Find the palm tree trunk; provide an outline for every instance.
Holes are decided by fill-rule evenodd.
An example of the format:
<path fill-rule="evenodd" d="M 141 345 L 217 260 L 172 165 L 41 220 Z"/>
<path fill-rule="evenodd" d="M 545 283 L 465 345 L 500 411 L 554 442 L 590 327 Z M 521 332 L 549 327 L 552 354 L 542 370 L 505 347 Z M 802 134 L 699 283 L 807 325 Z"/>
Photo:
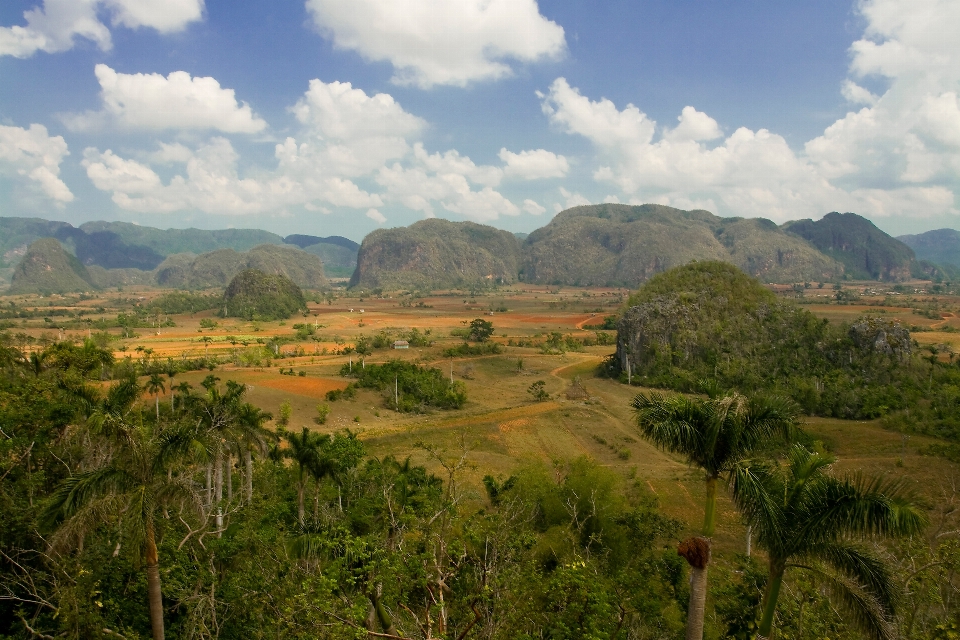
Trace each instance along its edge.
<path fill-rule="evenodd" d="M 159 392 L 158 392 L 155 398 L 156 412 L 156 417 L 158 423 L 159 421 Z"/>
<path fill-rule="evenodd" d="M 253 470 L 252 455 L 248 446 L 244 451 L 245 465 L 245 472 L 246 498 L 247 504 L 252 503 L 253 483 Z"/>
<path fill-rule="evenodd" d="M 232 454 L 228 453 L 225 460 L 226 474 L 227 498 L 228 504 L 232 503 L 233 497 L 232 472 Z"/>
<path fill-rule="evenodd" d="M 782 585 L 782 581 L 785 569 L 782 562 L 776 562 L 771 559 L 768 583 L 763 603 L 763 612 L 758 630 L 758 638 L 763 639 L 768 639 L 772 638 L 772 631 L 779 593 Z"/>
<path fill-rule="evenodd" d="M 216 509 L 216 525 L 217 529 L 222 528 L 223 518 L 221 505 L 223 496 L 223 455 L 222 450 L 218 446 L 214 466 L 214 505 Z"/>
<path fill-rule="evenodd" d="M 149 519 L 146 526 L 146 536 L 144 554 L 147 578 L 149 610 L 153 640 L 164 640 L 164 627 L 161 584 L 160 582 L 158 553 L 156 545 L 153 524 Z"/>
<path fill-rule="evenodd" d="M 683 541 L 678 548 L 678 554 L 685 558 L 691 567 L 691 581 L 686 630 L 686 640 L 702 640 L 704 628 L 705 610 L 705 604 L 707 592 L 707 571 L 711 553 L 711 543 L 709 539 L 704 537 L 696 537 Z"/>
<path fill-rule="evenodd" d="M 297 485 L 298 499 L 298 518 L 301 528 L 304 524 L 304 502 L 305 484 L 303 478 L 301 478 Z"/>
<path fill-rule="evenodd" d="M 695 567 L 691 569 L 690 599 L 688 607 L 688 617 L 686 631 L 686 640 L 702 640 L 704 629 L 705 605 L 707 590 L 707 577 L 708 569 L 705 565 L 701 570 Z"/>
<path fill-rule="evenodd" d="M 212 464 L 208 463 L 206 466 L 205 489 L 206 506 L 209 510 L 212 506 Z"/>

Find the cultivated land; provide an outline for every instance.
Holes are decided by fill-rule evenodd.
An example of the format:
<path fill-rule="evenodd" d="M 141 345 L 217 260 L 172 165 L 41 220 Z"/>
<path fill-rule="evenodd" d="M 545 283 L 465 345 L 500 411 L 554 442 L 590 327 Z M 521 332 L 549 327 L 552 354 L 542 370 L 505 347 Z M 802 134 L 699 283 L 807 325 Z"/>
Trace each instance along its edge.
<path fill-rule="evenodd" d="M 478 500 L 484 495 L 480 479 L 487 474 L 506 477 L 519 466 L 533 461 L 548 465 L 586 454 L 654 494 L 665 513 L 686 522 L 691 533 L 699 527 L 703 502 L 703 478 L 679 459 L 660 452 L 637 436 L 628 402 L 642 388 L 597 376 L 598 367 L 615 347 L 598 345 L 560 354 L 546 354 L 539 346 L 555 331 L 587 342 L 598 339 L 595 326 L 618 311 L 628 293 L 625 289 L 519 286 L 483 292 L 450 292 L 421 296 L 399 293 L 374 296 L 340 290 L 323 302 L 310 302 L 308 314 L 280 322 L 250 322 L 216 317 L 212 311 L 171 316 L 150 314 L 160 327 L 132 329 L 136 336 L 121 338 L 121 327 L 107 329 L 117 358 L 218 358 L 215 376 L 248 384 L 250 401 L 276 415 L 282 402 L 292 405 L 291 429 L 307 426 L 325 433 L 347 428 L 359 433 L 371 455 L 406 457 L 437 472 L 441 469 L 424 445 L 451 459 L 467 451 L 467 478 Z M 932 345 L 942 361 L 960 351 L 960 297 L 921 281 L 897 287 L 872 283 L 845 283 L 840 293 L 850 301 L 838 304 L 833 284 L 774 288 L 780 296 L 802 296 L 810 311 L 831 321 L 852 321 L 863 314 L 896 318 L 912 329 L 912 336 L 921 346 Z M 805 419 L 805 430 L 840 458 L 838 468 L 905 477 L 922 498 L 936 505 L 943 491 L 960 481 L 960 466 L 924 452 L 937 440 L 916 435 L 908 439 L 873 422 Z M 331 389 L 343 389 L 351 379 L 338 375 L 343 365 L 363 366 L 397 358 L 437 367 L 466 385 L 469 400 L 462 410 L 401 415 L 389 408 L 389 398 L 361 388 L 354 398 L 332 402 L 326 425 L 314 425 L 317 406 Z M 80 339 L 99 333 L 92 326 L 99 320 L 112 321 L 164 293 L 147 288 L 80 297 L 17 296 L 0 298 L 0 311 L 14 303 L 18 309 L 39 310 L 39 317 L 1 321 L 14 338 L 26 342 L 60 337 Z M 494 340 L 504 346 L 501 354 L 448 358 L 441 353 L 464 342 L 457 335 L 475 318 L 487 319 L 495 326 Z M 342 351 L 363 336 L 369 339 L 384 331 L 396 340 L 412 329 L 427 333 L 432 346 L 376 350 L 366 357 Z M 730 502 L 722 498 L 716 544 L 720 554 L 743 551 L 745 532 Z M 209 370 L 177 374 L 172 383 L 188 382 L 197 387 Z M 550 398 L 538 403 L 527 390 L 537 380 L 543 380 Z M 566 393 L 578 377 L 590 399 L 570 399 Z M 315 334 L 297 340 L 294 323 L 313 327 Z M 260 354 L 260 364 L 242 365 L 254 351 Z M 69 310 L 75 317 L 53 315 L 55 310 Z M 272 359 L 262 356 L 275 345 Z"/>

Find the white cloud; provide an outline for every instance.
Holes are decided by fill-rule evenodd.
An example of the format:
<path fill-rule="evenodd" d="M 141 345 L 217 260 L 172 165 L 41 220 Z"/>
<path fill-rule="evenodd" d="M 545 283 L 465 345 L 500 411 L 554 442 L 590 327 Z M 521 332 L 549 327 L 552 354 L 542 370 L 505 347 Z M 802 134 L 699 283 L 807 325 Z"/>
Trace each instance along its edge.
<path fill-rule="evenodd" d="M 523 210 L 532 215 L 538 216 L 543 214 L 546 210 L 546 208 L 542 206 L 534 200 L 530 199 L 525 199 L 523 203 Z"/>
<path fill-rule="evenodd" d="M 76 36 L 90 40 L 103 50 L 110 50 L 112 46 L 111 32 L 100 20 L 99 14 L 103 12 L 110 14 L 112 24 L 133 28 L 146 27 L 165 33 L 180 31 L 190 23 L 202 19 L 204 5 L 203 0 L 166 0 L 159 2 L 152 0 L 43 0 L 43 4 L 24 12 L 25 25 L 15 25 L 11 27 L 0 27 L 0 54 L 23 58 L 29 57 L 38 51 L 53 53 L 69 50 L 74 46 Z"/>
<path fill-rule="evenodd" d="M 579 193 L 571 192 L 562 187 L 558 190 L 565 200 L 564 209 L 567 209 L 579 206 L 592 205 L 591 201 L 586 198 Z"/>
<path fill-rule="evenodd" d="M 218 81 L 211 77 L 192 77 L 185 71 L 174 71 L 166 77 L 159 74 L 120 74 L 105 64 L 95 66 L 95 74 L 101 87 L 102 111 L 63 115 L 64 123 L 73 130 L 89 130 L 112 124 L 122 128 L 144 130 L 181 129 L 211 129 L 229 133 L 256 133 L 266 128 L 267 123 L 253 113 L 249 105 L 237 102 L 234 90 L 221 87 Z"/>
<path fill-rule="evenodd" d="M 307 0 L 306 6 L 315 24 L 338 48 L 356 51 L 368 60 L 390 62 L 395 70 L 393 82 L 427 88 L 436 85 L 463 86 L 470 82 L 500 78 L 511 74 L 512 70 L 507 61 L 532 62 L 560 56 L 565 50 L 564 28 L 542 16 L 535 0 L 407 0 L 403 2 L 383 2 L 379 0 Z"/>
<path fill-rule="evenodd" d="M 528 180 L 547 178 L 557 178 L 566 176 L 569 171 L 569 162 L 565 157 L 542 149 L 523 151 L 519 153 L 513 153 L 502 147 L 499 153 L 499 157 L 505 164 L 504 174 L 508 176 Z"/>
<path fill-rule="evenodd" d="M 238 156 L 229 141 L 223 138 L 214 138 L 191 153 L 185 164 L 185 173 L 176 175 L 165 184 L 151 167 L 135 160 L 122 158 L 110 150 L 102 152 L 94 148 L 85 149 L 83 164 L 90 179 L 98 189 L 112 192 L 114 202 L 123 209 L 141 212 L 166 212 L 182 210 L 196 210 L 213 214 L 252 214 L 280 210 L 288 206 L 303 205 L 320 201 L 337 206 L 360 208 L 382 206 L 382 201 L 377 195 L 366 193 L 349 180 L 333 176 L 320 176 L 306 180 L 296 180 L 279 172 L 240 178 L 237 170 Z"/>
<path fill-rule="evenodd" d="M 678 118 L 679 124 L 673 129 L 665 132 L 663 138 L 677 142 L 688 141 L 701 141 L 717 139 L 723 135 L 716 121 L 705 113 L 697 111 L 693 106 L 685 106 Z"/>
<path fill-rule="evenodd" d="M 381 225 L 385 223 L 387 219 L 383 214 L 376 209 L 370 207 L 365 215 L 379 225 Z"/>
<path fill-rule="evenodd" d="M 865 88 L 848 79 L 842 84 L 841 92 L 844 98 L 849 102 L 853 104 L 859 104 L 874 105 L 878 101 L 878 97 Z"/>
<path fill-rule="evenodd" d="M 0 125 L 0 171 L 7 174 L 17 175 L 33 183 L 46 195 L 59 203 L 65 203 L 74 200 L 74 195 L 59 177 L 60 165 L 64 157 L 69 155 L 68 146 L 62 136 L 49 136 L 46 127 L 40 124 L 31 124 L 29 129 Z"/>

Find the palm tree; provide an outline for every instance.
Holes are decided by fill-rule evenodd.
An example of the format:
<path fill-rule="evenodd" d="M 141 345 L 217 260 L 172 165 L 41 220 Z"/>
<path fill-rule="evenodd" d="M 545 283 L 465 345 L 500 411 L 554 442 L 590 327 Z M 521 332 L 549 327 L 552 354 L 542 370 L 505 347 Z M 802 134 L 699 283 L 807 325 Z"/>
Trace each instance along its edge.
<path fill-rule="evenodd" d="M 704 399 L 681 396 L 667 397 L 654 393 L 649 395 L 638 394 L 631 403 L 641 435 L 662 449 L 686 457 L 689 462 L 703 470 L 705 475 L 706 495 L 702 535 L 682 542 L 677 551 L 691 564 L 692 577 L 686 636 L 687 640 L 702 639 L 707 586 L 707 568 L 710 558 L 710 538 L 714 535 L 716 515 L 716 496 L 718 480 L 732 471 L 736 464 L 757 447 L 778 437 L 789 437 L 796 423 L 797 410 L 791 403 L 783 399 L 758 397 L 748 398 L 738 394 Z"/>
<path fill-rule="evenodd" d="M 283 451 L 285 457 L 292 459 L 298 466 L 297 485 L 298 509 L 298 521 L 302 527 L 304 523 L 304 502 L 306 485 L 308 474 L 313 476 L 318 480 L 327 474 L 328 467 L 325 463 L 322 449 L 327 437 L 311 432 L 305 426 L 300 435 L 290 432 L 282 432 L 283 437 L 288 441 L 289 448 Z"/>
<path fill-rule="evenodd" d="M 164 379 L 159 373 L 153 373 L 145 385 L 144 389 L 150 393 L 155 394 L 156 410 L 156 418 L 159 423 L 159 400 L 160 394 L 164 392 L 166 388 L 164 384 Z"/>
<path fill-rule="evenodd" d="M 902 484 L 857 476 L 840 479 L 825 474 L 834 459 L 808 450 L 798 445 L 791 450 L 787 468 L 742 460 L 733 473 L 734 502 L 758 535 L 757 543 L 768 552 L 769 574 L 758 633 L 761 638 L 771 638 L 780 589 L 786 569 L 794 568 L 808 570 L 824 581 L 830 592 L 850 615 L 849 619 L 874 640 L 883 640 L 897 636 L 893 624 L 896 596 L 893 579 L 882 559 L 872 551 L 856 542 L 868 537 L 909 535 L 921 531 L 926 523 L 926 515 L 906 497 Z"/>
<path fill-rule="evenodd" d="M 92 432 L 104 438 L 109 444 L 110 455 L 94 468 L 71 476 L 55 491 L 44 515 L 47 523 L 59 527 L 50 542 L 55 546 L 71 546 L 81 540 L 85 534 L 103 525 L 105 520 L 117 520 L 127 544 L 139 549 L 147 579 L 149 610 L 153 640 L 164 640 L 164 626 L 158 552 L 156 542 L 157 527 L 162 509 L 181 506 L 185 512 L 201 513 L 200 501 L 187 476 L 170 477 L 167 473 L 167 463 L 150 431 L 128 425 L 119 414 L 99 412 L 91 420 Z"/>
<path fill-rule="evenodd" d="M 262 454 L 266 451 L 267 441 L 271 439 L 276 440 L 276 435 L 263 427 L 264 423 L 272 419 L 272 414 L 263 411 L 248 402 L 238 406 L 237 415 L 237 429 L 239 437 L 239 443 L 243 453 L 245 471 L 244 484 L 245 499 L 248 505 L 252 502 L 253 488 L 253 472 L 252 449 L 256 448 Z"/>

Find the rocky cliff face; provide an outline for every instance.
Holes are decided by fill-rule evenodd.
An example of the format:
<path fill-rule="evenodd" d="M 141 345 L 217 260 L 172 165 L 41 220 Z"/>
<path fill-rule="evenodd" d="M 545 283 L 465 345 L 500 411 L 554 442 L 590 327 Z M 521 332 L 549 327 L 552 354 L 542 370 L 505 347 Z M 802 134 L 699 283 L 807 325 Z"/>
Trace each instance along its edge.
<path fill-rule="evenodd" d="M 518 242 L 512 234 L 488 226 L 467 222 L 454 222 L 438 219 L 427 219 L 407 227 L 374 231 L 365 238 L 360 248 L 356 270 L 350 282 L 350 287 L 385 288 L 447 288 L 488 283 L 511 283 L 516 281 L 520 258 Z"/>
<path fill-rule="evenodd" d="M 550 284 L 637 286 L 655 274 L 695 260 L 718 260 L 734 264 L 746 272 L 764 280 L 777 282 L 834 279 L 843 273 L 843 266 L 837 261 L 823 255 L 803 239 L 785 233 L 772 221 L 760 219 L 721 218 L 702 210 L 686 211 L 660 205 L 631 206 L 614 204 L 580 206 L 561 212 L 546 226 L 530 234 L 523 246 L 521 277 L 523 281 Z"/>

